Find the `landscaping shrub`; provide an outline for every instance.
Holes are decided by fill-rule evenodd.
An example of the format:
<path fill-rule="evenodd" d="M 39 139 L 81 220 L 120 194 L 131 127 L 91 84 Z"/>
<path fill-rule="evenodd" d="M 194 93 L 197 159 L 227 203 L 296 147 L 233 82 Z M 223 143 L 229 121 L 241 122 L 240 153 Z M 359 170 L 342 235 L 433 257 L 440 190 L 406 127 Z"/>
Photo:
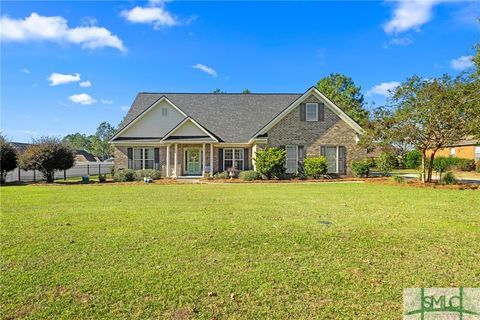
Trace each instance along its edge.
<path fill-rule="evenodd" d="M 135 171 L 136 177 L 139 180 L 143 180 L 144 177 L 150 178 L 154 180 L 160 179 L 161 177 L 161 172 L 160 170 L 150 169 L 142 169 L 144 170 L 139 170 Z"/>
<path fill-rule="evenodd" d="M 13 170 L 17 167 L 18 161 L 18 154 L 16 148 L 10 143 L 2 136 L 0 136 L 0 171 L 1 169 L 0 178 L 0 183 L 5 183 L 6 176 L 9 171 Z"/>
<path fill-rule="evenodd" d="M 351 167 L 353 172 L 356 176 L 363 177 L 367 177 L 369 176 L 370 168 L 369 159 L 365 159 L 363 160 L 357 161 L 353 161 Z"/>
<path fill-rule="evenodd" d="M 99 182 L 103 183 L 106 182 L 107 179 L 106 174 L 100 174 L 99 177 Z"/>
<path fill-rule="evenodd" d="M 239 178 L 242 180 L 247 181 L 259 180 L 262 178 L 260 173 L 256 171 L 250 170 L 246 170 L 248 171 L 244 171 L 240 172 Z"/>
<path fill-rule="evenodd" d="M 371 157 L 368 157 L 364 159 L 365 164 L 368 165 L 369 168 L 374 168 L 376 165 L 375 158 Z"/>
<path fill-rule="evenodd" d="M 394 177 L 393 175 L 393 180 L 398 183 L 402 184 L 405 183 L 406 180 L 404 176 L 396 175 Z"/>
<path fill-rule="evenodd" d="M 35 170 L 40 171 L 48 184 L 54 182 L 54 175 L 56 170 L 67 170 L 74 166 L 75 160 L 72 149 L 61 142 L 61 140 L 55 137 L 43 137 L 37 140 L 34 140 L 34 144 L 28 146 L 24 152 L 20 155 L 20 167 L 25 170 Z"/>
<path fill-rule="evenodd" d="M 314 179 L 319 178 L 323 175 L 326 174 L 328 165 L 326 161 L 325 157 L 322 156 L 318 157 L 305 158 L 303 164 L 303 169 L 306 176 L 316 178 Z"/>
<path fill-rule="evenodd" d="M 408 152 L 405 157 L 405 164 L 406 168 L 412 169 L 416 169 L 420 167 L 422 155 L 420 151 L 416 150 L 412 150 Z"/>
<path fill-rule="evenodd" d="M 478 160 L 475 165 L 476 167 L 476 172 L 480 173 L 480 160 Z"/>
<path fill-rule="evenodd" d="M 286 169 L 285 167 L 286 151 L 280 148 L 267 148 L 269 149 L 258 151 L 256 152 L 255 161 L 257 171 L 263 175 L 268 179 L 276 178 L 280 178 L 284 174 Z"/>
<path fill-rule="evenodd" d="M 213 175 L 213 178 L 216 179 L 229 179 L 229 173 L 226 171 L 222 171 L 224 172 L 218 172 Z"/>
<path fill-rule="evenodd" d="M 118 170 L 114 176 L 113 179 L 117 182 L 122 182 L 133 181 L 136 179 L 136 175 L 134 170 L 130 169 L 125 169 L 123 170 Z"/>
<path fill-rule="evenodd" d="M 455 184 L 457 181 L 453 173 L 449 171 L 444 174 L 441 180 L 441 183 L 447 185 Z"/>
<path fill-rule="evenodd" d="M 381 152 L 379 156 L 375 161 L 376 165 L 376 167 L 382 175 L 386 175 L 390 172 L 395 168 L 396 168 L 398 164 L 396 156 L 393 153 L 389 152 Z"/>
<path fill-rule="evenodd" d="M 445 157 L 439 156 L 441 157 L 435 157 L 433 163 L 433 169 L 438 172 L 440 169 L 444 172 L 453 169 L 464 171 L 473 171 L 475 167 L 475 162 L 471 159 L 461 158 L 449 157 Z M 429 165 L 427 162 L 427 168 Z"/>
<path fill-rule="evenodd" d="M 457 158 L 452 158 L 455 159 L 453 167 L 458 170 L 463 171 L 474 171 L 475 169 L 475 162 L 473 159 Z"/>

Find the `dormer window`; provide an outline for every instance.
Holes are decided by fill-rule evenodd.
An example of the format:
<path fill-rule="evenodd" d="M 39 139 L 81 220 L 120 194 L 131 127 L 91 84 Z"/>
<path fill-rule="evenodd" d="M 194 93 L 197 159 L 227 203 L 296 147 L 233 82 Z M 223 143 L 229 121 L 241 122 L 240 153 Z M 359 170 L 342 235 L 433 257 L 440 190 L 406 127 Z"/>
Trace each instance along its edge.
<path fill-rule="evenodd" d="M 318 121 L 318 103 L 306 103 L 306 121 Z"/>

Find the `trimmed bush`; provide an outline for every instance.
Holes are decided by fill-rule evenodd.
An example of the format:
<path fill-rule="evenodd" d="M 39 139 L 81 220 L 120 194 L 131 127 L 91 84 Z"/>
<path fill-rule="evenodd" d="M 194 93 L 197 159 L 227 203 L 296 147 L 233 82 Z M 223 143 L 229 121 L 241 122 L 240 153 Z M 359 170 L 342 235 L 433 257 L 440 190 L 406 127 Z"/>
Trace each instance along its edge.
<path fill-rule="evenodd" d="M 161 172 L 160 170 L 148 169 L 142 169 L 144 170 L 139 170 L 135 171 L 136 177 L 139 180 L 143 180 L 144 177 L 150 178 L 154 180 L 160 179 L 161 177 Z"/>
<path fill-rule="evenodd" d="M 136 175 L 134 170 L 130 169 L 126 169 L 122 170 L 118 170 L 118 172 L 116 172 L 113 178 L 115 182 L 122 182 L 133 181 L 136 179 Z"/>
<path fill-rule="evenodd" d="M 257 171 L 263 175 L 268 179 L 279 178 L 283 176 L 286 170 L 285 166 L 286 154 L 286 150 L 279 148 L 267 148 L 269 149 L 257 151 L 255 157 L 255 162 Z"/>
<path fill-rule="evenodd" d="M 224 172 L 218 172 L 213 175 L 213 178 L 216 179 L 229 179 L 229 173 L 226 171 L 222 171 Z"/>
<path fill-rule="evenodd" d="M 456 184 L 457 181 L 453 173 L 449 171 L 444 174 L 441 180 L 441 183 L 445 185 L 449 185 Z"/>
<path fill-rule="evenodd" d="M 404 184 L 406 180 L 404 176 L 396 175 L 394 177 L 393 175 L 393 180 L 398 183 L 403 184 Z"/>
<path fill-rule="evenodd" d="M 239 175 L 239 178 L 242 180 L 246 181 L 261 180 L 261 175 L 259 172 L 251 170 L 247 170 L 249 171 L 241 171 Z"/>
<path fill-rule="evenodd" d="M 303 169 L 306 176 L 311 177 L 316 179 L 327 173 L 328 164 L 327 163 L 325 157 L 321 156 L 319 157 L 305 158 L 303 164 Z"/>
<path fill-rule="evenodd" d="M 370 168 L 369 160 L 367 159 L 359 161 L 353 161 L 351 167 L 353 172 L 356 176 L 363 177 L 367 177 L 369 176 Z"/>
<path fill-rule="evenodd" d="M 393 153 L 389 152 L 382 152 L 376 160 L 375 159 L 376 167 L 380 173 L 385 176 L 395 168 L 396 168 L 398 164 L 396 156 Z"/>
<path fill-rule="evenodd" d="M 416 169 L 420 167 L 422 155 L 420 151 L 416 150 L 412 150 L 408 152 L 405 157 L 405 164 L 406 168 L 412 169 Z"/>
<path fill-rule="evenodd" d="M 106 174 L 100 174 L 99 177 L 99 182 L 103 183 L 106 182 L 107 178 Z"/>
<path fill-rule="evenodd" d="M 375 158 L 371 157 L 368 157 L 364 159 L 365 164 L 368 165 L 369 168 L 374 168 L 376 165 Z"/>

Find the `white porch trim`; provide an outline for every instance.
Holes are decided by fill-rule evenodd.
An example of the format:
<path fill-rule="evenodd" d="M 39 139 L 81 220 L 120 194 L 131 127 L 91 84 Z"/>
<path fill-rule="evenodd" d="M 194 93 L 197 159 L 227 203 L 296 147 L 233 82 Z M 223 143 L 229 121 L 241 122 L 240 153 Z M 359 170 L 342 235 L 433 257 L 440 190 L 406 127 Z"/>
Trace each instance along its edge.
<path fill-rule="evenodd" d="M 170 145 L 167 145 L 166 154 L 166 177 L 170 177 Z"/>
<path fill-rule="evenodd" d="M 210 176 L 213 177 L 213 160 L 214 158 L 213 154 L 214 150 L 214 146 L 212 142 L 210 145 Z"/>
<path fill-rule="evenodd" d="M 206 146 L 205 144 L 206 143 L 202 144 L 202 177 L 206 176 L 205 175 L 206 167 Z"/>
<path fill-rule="evenodd" d="M 173 177 L 177 178 L 177 169 L 178 153 L 178 144 L 175 144 L 174 157 L 174 172 Z"/>

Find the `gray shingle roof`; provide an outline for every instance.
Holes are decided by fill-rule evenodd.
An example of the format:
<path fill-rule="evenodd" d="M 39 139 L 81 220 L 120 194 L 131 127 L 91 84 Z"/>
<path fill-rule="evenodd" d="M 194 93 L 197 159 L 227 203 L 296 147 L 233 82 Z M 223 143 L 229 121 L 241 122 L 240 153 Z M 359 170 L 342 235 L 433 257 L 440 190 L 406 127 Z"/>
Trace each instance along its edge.
<path fill-rule="evenodd" d="M 227 142 L 247 142 L 263 127 L 282 111 L 299 98 L 302 94 L 216 94 L 206 93 L 202 94 L 184 93 L 139 93 L 136 98 L 126 116 L 119 127 L 119 131 L 125 127 L 159 99 L 164 96 L 184 112 L 217 137 L 222 141 Z"/>

